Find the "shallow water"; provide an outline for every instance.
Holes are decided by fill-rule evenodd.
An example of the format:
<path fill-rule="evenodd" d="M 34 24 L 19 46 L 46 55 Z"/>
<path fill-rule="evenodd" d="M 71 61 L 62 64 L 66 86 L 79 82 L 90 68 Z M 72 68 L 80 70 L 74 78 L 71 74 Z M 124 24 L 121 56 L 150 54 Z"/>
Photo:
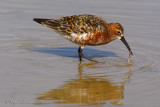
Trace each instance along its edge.
<path fill-rule="evenodd" d="M 0 33 L 0 77 L 0 106 L 5 107 L 15 106 L 18 107 L 36 107 L 40 106 L 53 107 L 78 107 L 82 106 L 97 107 L 160 107 L 160 101 L 159 103 L 160 95 L 159 91 L 160 85 L 160 73 L 159 68 L 160 64 L 160 45 L 159 41 L 160 27 L 159 21 L 160 15 L 159 11 L 160 9 L 160 1 L 156 0 L 149 1 L 149 0 L 137 0 L 132 1 L 122 0 L 117 1 L 111 0 L 110 1 L 102 0 L 97 1 L 95 0 L 82 0 L 78 1 L 72 0 L 44 0 L 1 0 L 0 7 L 0 27 L 1 25 Z M 122 42 L 118 40 L 116 40 L 106 45 L 94 47 L 85 47 L 84 54 L 103 63 L 95 63 L 85 60 L 81 64 L 78 60 L 77 50 L 78 46 L 66 40 L 56 33 L 51 30 L 32 21 L 33 17 L 50 18 L 56 18 L 75 14 L 92 14 L 103 17 L 105 19 L 109 22 L 118 22 L 122 24 L 125 30 L 125 37 L 133 51 L 134 56 L 131 57 L 130 63 L 128 63 L 128 51 Z"/>

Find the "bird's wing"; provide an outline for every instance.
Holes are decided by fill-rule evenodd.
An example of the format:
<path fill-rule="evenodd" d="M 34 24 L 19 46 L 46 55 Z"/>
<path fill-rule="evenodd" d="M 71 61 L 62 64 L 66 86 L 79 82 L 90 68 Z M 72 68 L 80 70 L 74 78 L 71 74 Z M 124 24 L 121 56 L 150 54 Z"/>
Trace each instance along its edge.
<path fill-rule="evenodd" d="M 35 21 L 50 28 L 54 30 L 58 33 L 62 35 L 66 35 L 70 36 L 73 33 L 79 34 L 88 33 L 93 31 L 97 31 L 98 30 L 99 32 L 103 32 L 104 28 L 104 26 L 108 23 L 105 20 L 99 17 L 92 15 L 74 15 L 72 16 L 68 16 L 57 19 L 44 19 L 34 18 L 34 22 Z"/>

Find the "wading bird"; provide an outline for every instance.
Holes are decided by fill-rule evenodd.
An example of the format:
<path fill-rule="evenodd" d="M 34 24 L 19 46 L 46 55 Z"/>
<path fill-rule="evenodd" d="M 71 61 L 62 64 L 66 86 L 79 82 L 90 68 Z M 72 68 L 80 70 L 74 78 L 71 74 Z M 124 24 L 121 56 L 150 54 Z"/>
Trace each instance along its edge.
<path fill-rule="evenodd" d="M 52 19 L 34 18 L 33 20 L 43 25 L 52 29 L 56 32 L 63 36 L 65 38 L 69 40 L 74 43 L 78 44 L 79 46 L 78 53 L 80 62 L 81 60 L 82 62 L 82 58 L 89 59 L 87 60 L 96 61 L 92 59 L 85 56 L 84 56 L 82 52 L 84 47 L 87 45 L 93 46 L 102 45 L 106 44 L 114 40 L 119 39 L 123 42 L 129 51 L 129 57 L 133 54 L 129 46 L 124 37 L 124 30 L 121 24 L 119 23 L 107 23 L 103 18 L 93 15 L 83 14 L 85 15 L 78 15 L 68 16 L 56 19 Z"/>

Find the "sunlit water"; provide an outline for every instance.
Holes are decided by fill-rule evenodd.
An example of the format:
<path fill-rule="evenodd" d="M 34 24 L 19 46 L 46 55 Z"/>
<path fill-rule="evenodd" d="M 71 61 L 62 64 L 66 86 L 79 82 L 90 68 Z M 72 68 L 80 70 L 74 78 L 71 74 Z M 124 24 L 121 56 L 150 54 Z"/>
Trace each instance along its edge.
<path fill-rule="evenodd" d="M 0 106 L 5 107 L 15 106 L 24 107 L 44 106 L 49 107 L 78 107 L 82 106 L 105 107 L 160 107 L 160 101 L 159 103 L 160 95 L 159 91 L 160 85 L 160 74 L 159 70 L 160 62 L 160 42 L 159 44 L 160 36 L 160 23 L 159 19 L 160 17 L 160 1 L 156 0 L 141 0 L 133 1 L 121 0 L 117 1 L 95 0 L 80 1 L 66 0 L 21 0 L 1 0 L 0 7 L 0 68 Z M 77 50 L 78 46 L 66 40 L 53 31 L 32 21 L 33 17 L 50 18 L 56 18 L 75 14 L 92 14 L 103 17 L 105 19 L 109 22 L 118 22 L 122 24 L 125 30 L 125 37 L 129 44 L 134 54 L 131 58 L 130 62 L 128 64 L 128 51 L 122 42 L 118 40 L 116 40 L 106 45 L 94 47 L 86 47 L 83 54 L 102 63 L 95 63 L 85 60 L 81 64 L 78 60 Z"/>

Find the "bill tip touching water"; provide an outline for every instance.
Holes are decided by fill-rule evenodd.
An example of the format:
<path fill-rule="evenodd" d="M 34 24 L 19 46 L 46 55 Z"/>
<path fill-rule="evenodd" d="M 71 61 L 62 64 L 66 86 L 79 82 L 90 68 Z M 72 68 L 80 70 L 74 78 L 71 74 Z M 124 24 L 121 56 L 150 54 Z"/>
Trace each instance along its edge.
<path fill-rule="evenodd" d="M 93 46 L 103 45 L 108 43 L 114 40 L 119 39 L 124 43 L 127 48 L 129 52 L 129 60 L 132 54 L 133 56 L 133 54 L 130 47 L 124 37 L 124 30 L 121 24 L 119 23 L 107 23 L 103 18 L 93 15 L 83 14 L 85 15 L 78 15 L 68 16 L 56 19 L 50 19 L 34 18 L 33 20 L 40 24 L 41 24 L 52 29 L 56 32 L 63 36 L 63 37 L 76 44 L 79 45 L 78 53 L 79 57 L 79 60 L 82 61 L 82 58 L 88 59 L 88 60 L 97 62 L 94 60 L 83 55 L 82 51 L 86 45 Z"/>
<path fill-rule="evenodd" d="M 129 64 L 131 56 L 133 56 L 133 54 L 130 50 L 129 55 L 128 62 Z"/>

